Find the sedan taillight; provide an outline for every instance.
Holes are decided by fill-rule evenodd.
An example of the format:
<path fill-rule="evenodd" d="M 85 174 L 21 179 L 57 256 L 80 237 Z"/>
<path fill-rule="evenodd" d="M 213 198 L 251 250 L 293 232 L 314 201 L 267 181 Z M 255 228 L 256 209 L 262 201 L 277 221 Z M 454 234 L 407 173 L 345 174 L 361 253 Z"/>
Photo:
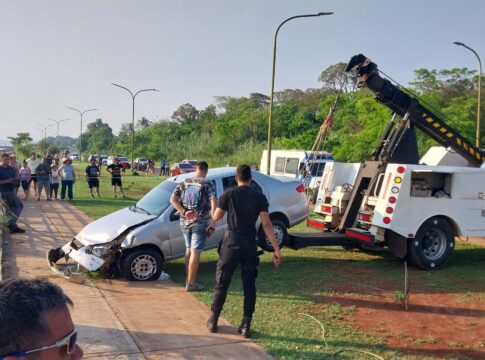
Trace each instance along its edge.
<path fill-rule="evenodd" d="M 296 191 L 300 193 L 304 192 L 305 188 L 304 184 L 299 184 L 301 185 L 297 186 Z"/>

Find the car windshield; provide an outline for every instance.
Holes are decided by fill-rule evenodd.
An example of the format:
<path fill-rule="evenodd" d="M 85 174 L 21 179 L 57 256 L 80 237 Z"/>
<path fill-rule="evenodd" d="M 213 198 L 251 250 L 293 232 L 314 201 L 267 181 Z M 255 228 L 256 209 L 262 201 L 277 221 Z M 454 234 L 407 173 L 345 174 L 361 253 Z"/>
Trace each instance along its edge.
<path fill-rule="evenodd" d="M 136 203 L 134 210 L 140 209 L 140 211 L 159 216 L 168 208 L 170 204 L 169 200 L 177 184 L 172 181 L 164 181 L 159 185 L 154 188 L 150 191 L 141 199 Z"/>
<path fill-rule="evenodd" d="M 179 166 L 179 168 L 184 169 L 192 169 L 193 167 L 194 166 L 189 163 L 180 163 Z"/>

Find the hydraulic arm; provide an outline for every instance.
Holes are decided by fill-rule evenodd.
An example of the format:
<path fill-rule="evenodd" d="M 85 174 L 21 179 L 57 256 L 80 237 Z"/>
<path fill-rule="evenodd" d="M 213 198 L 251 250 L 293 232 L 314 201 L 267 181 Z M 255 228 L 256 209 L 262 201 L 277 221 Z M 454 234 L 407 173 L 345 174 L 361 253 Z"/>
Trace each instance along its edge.
<path fill-rule="evenodd" d="M 361 54 L 352 57 L 349 62 L 345 70 L 346 72 L 356 69 L 359 75 L 358 87 L 366 87 L 375 94 L 377 100 L 388 107 L 395 113 L 403 117 L 403 124 L 409 124 L 408 128 L 416 127 L 445 148 L 450 147 L 463 157 L 469 161 L 472 166 L 480 167 L 485 160 L 485 155 L 476 147 L 459 133 L 447 124 L 438 116 L 424 106 L 416 99 L 388 80 L 381 77 L 377 69 L 377 65 L 368 58 Z M 399 142 L 405 138 L 398 133 L 396 133 L 391 144 L 395 147 L 399 146 Z"/>

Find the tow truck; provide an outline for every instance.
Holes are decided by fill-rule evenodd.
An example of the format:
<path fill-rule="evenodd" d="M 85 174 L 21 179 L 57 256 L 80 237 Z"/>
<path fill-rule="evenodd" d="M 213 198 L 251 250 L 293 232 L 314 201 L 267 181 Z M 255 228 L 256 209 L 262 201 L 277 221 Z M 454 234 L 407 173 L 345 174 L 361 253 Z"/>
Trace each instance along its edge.
<path fill-rule="evenodd" d="M 358 248 L 372 250 L 388 247 L 391 254 L 399 258 L 406 258 L 412 265 L 428 271 L 444 265 L 452 254 L 457 236 L 485 236 L 485 154 L 411 93 L 381 76 L 376 64 L 360 53 L 351 58 L 345 70 L 358 73 L 358 86 L 374 93 L 377 101 L 390 108 L 393 112 L 378 144 L 372 153 L 369 162 L 351 164 L 334 162 L 325 167 L 314 213 L 321 215 L 321 219 L 309 219 L 308 225 L 322 229 L 317 233 L 294 233 L 289 235 L 288 246 L 296 250 L 308 246 L 330 246 L 341 245 L 347 248 Z M 416 136 L 416 128 L 438 143 L 441 147 L 434 147 L 422 158 L 420 164 Z"/>

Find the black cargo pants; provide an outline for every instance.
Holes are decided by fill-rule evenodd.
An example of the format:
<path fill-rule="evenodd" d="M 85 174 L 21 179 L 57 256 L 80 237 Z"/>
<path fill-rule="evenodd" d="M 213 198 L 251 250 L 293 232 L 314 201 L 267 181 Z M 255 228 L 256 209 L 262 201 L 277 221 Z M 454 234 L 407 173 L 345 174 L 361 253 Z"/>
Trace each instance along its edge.
<path fill-rule="evenodd" d="M 244 317 L 252 317 L 255 309 L 256 297 L 256 287 L 255 282 L 257 275 L 257 267 L 259 260 L 254 236 L 246 235 L 230 231 L 226 231 L 219 249 L 219 259 L 217 263 L 216 274 L 216 283 L 214 291 L 214 300 L 211 307 L 212 311 L 219 314 L 222 310 L 225 301 L 232 276 L 238 265 L 241 264 L 241 275 L 243 284 L 244 296 Z"/>

